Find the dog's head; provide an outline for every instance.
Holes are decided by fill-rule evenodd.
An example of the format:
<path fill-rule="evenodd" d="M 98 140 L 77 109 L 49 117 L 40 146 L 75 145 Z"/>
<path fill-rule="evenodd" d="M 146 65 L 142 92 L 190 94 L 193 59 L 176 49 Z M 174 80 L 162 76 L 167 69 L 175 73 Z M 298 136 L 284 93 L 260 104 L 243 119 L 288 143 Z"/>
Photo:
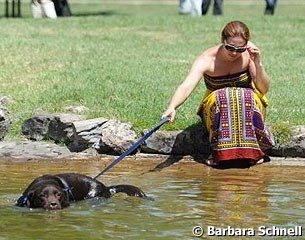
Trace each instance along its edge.
<path fill-rule="evenodd" d="M 53 210 L 62 209 L 69 206 L 69 200 L 67 196 L 60 186 L 54 185 L 46 185 L 38 188 L 34 190 L 31 199 L 30 203 L 31 201 L 30 207 L 35 208 L 43 208 L 49 210 Z"/>
<path fill-rule="evenodd" d="M 17 205 L 22 206 L 20 205 L 26 206 L 25 205 L 30 208 L 42 208 L 48 210 L 55 210 L 62 209 L 69 206 L 69 198 L 68 196 L 61 187 L 55 184 L 42 184 L 33 189 L 29 192 L 27 196 L 23 196 L 23 198 L 17 201 L 20 203 Z"/>

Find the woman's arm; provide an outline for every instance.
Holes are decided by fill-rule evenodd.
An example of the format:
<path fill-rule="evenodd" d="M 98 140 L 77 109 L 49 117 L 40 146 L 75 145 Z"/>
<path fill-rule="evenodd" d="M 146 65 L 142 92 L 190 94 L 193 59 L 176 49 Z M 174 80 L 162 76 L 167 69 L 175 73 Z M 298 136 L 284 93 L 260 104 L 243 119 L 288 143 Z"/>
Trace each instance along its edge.
<path fill-rule="evenodd" d="M 270 80 L 268 75 L 265 70 L 263 64 L 261 60 L 261 53 L 259 48 L 251 42 L 248 42 L 247 48 L 250 58 L 249 68 L 252 75 L 253 81 L 256 87 L 261 93 L 266 94 L 269 89 L 270 84 Z"/>
<path fill-rule="evenodd" d="M 170 122 L 173 122 L 175 117 L 176 111 L 176 110 L 179 106 L 183 104 L 193 91 L 195 89 L 203 75 L 206 71 L 208 68 L 209 62 L 208 58 L 204 56 L 204 54 L 200 56 L 194 61 L 194 62 L 187 76 L 183 82 L 179 85 L 171 99 L 171 100 L 166 111 L 163 113 L 162 118 L 166 117 L 170 117 Z"/>

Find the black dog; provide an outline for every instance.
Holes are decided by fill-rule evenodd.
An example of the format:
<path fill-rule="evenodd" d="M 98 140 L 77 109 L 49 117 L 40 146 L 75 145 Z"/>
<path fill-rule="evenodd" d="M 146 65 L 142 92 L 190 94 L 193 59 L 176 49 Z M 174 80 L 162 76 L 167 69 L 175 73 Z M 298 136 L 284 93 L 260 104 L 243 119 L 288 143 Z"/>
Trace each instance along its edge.
<path fill-rule="evenodd" d="M 16 205 L 20 207 L 39 208 L 50 210 L 55 210 L 62 209 L 69 206 L 71 201 L 73 202 L 96 197 L 110 198 L 113 194 L 121 192 L 130 196 L 134 196 L 142 198 L 147 198 L 146 194 L 140 189 L 131 185 L 118 185 L 107 187 L 102 183 L 90 177 L 84 175 L 73 173 L 64 173 L 66 174 L 50 175 L 46 175 L 36 178 L 28 187 L 17 201 Z"/>

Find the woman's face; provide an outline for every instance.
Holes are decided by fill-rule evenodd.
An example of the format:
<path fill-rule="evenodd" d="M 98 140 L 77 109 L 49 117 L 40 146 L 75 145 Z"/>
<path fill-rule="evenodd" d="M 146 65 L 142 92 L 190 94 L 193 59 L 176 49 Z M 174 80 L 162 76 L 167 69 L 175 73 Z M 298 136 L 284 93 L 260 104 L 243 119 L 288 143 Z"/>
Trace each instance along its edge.
<path fill-rule="evenodd" d="M 225 53 L 228 58 L 228 60 L 233 61 L 239 58 L 242 54 L 244 52 L 247 50 L 247 43 L 242 37 L 236 36 L 238 37 L 230 37 L 224 40 L 223 46 L 224 50 Z"/>

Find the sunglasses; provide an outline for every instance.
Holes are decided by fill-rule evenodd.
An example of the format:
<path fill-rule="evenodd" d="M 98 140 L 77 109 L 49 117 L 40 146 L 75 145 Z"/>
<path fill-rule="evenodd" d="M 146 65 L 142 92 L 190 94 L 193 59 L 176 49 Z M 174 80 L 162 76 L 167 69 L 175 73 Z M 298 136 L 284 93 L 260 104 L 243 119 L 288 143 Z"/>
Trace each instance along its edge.
<path fill-rule="evenodd" d="M 224 46 L 226 50 L 233 52 L 235 51 L 239 53 L 245 52 L 247 49 L 247 47 L 237 47 L 231 44 L 228 44 L 225 40 L 224 42 Z"/>

